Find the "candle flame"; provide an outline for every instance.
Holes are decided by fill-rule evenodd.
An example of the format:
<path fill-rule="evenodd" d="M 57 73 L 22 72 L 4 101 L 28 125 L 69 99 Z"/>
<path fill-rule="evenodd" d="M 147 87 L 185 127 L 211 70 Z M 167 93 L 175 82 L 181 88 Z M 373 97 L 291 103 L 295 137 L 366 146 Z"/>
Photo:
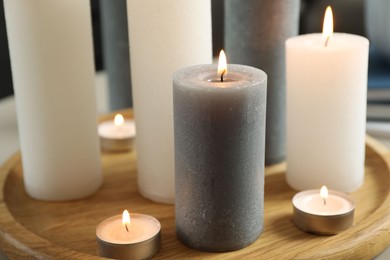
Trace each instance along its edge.
<path fill-rule="evenodd" d="M 326 186 L 322 186 L 320 191 L 320 195 L 323 199 L 324 201 L 324 205 L 326 205 L 326 200 L 328 196 L 328 190 Z"/>
<path fill-rule="evenodd" d="M 114 124 L 117 126 L 123 125 L 124 123 L 124 117 L 120 114 L 116 114 L 114 120 Z"/>
<path fill-rule="evenodd" d="M 122 216 L 122 223 L 126 229 L 127 231 L 128 232 L 129 232 L 128 227 L 129 224 L 130 226 L 131 221 L 129 212 L 126 210 L 124 210 Z"/>
<path fill-rule="evenodd" d="M 221 82 L 223 82 L 223 76 L 226 75 L 227 75 L 227 64 L 225 52 L 222 50 L 221 50 L 219 55 L 218 70 L 218 74 L 221 78 Z"/>
<path fill-rule="evenodd" d="M 325 46 L 327 46 L 330 39 L 333 34 L 333 17 L 332 8 L 329 6 L 328 6 L 325 13 L 323 25 L 323 35 L 325 39 Z"/>

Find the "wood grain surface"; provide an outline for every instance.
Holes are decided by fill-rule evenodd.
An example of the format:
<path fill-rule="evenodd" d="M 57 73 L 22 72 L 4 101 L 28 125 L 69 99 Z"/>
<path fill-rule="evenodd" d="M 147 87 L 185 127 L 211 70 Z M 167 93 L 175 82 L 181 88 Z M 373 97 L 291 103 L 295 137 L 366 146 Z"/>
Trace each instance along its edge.
<path fill-rule="evenodd" d="M 226 253 L 209 253 L 193 250 L 181 244 L 175 236 L 174 206 L 155 203 L 140 196 L 137 190 L 136 155 L 134 151 L 114 154 L 102 153 L 102 166 L 104 170 L 104 183 L 97 193 L 85 199 L 66 202 L 45 202 L 31 199 L 26 194 L 24 189 L 20 154 L 16 154 L 3 165 L 0 171 L 0 183 L 2 191 L 0 198 L 0 248 L 12 259 L 31 257 L 41 259 L 55 258 L 66 259 L 97 259 L 97 244 L 95 238 L 95 228 L 101 221 L 126 209 L 132 212 L 154 215 L 162 223 L 162 248 L 156 256 L 157 259 L 186 258 L 203 258 L 236 259 L 240 257 L 263 259 L 286 259 L 290 258 L 307 259 L 348 258 L 356 259 L 373 257 L 390 245 L 390 200 L 389 196 L 390 182 L 390 152 L 371 137 L 367 137 L 365 182 L 363 187 L 350 195 L 356 200 L 355 225 L 346 231 L 334 236 L 320 236 L 299 231 L 293 224 L 291 199 L 296 192 L 287 185 L 284 178 L 285 164 L 280 164 L 266 168 L 264 232 L 255 243 L 242 250 Z M 132 117 L 130 111 L 125 111 L 125 116 Z M 111 115 L 100 120 L 114 117 Z"/>

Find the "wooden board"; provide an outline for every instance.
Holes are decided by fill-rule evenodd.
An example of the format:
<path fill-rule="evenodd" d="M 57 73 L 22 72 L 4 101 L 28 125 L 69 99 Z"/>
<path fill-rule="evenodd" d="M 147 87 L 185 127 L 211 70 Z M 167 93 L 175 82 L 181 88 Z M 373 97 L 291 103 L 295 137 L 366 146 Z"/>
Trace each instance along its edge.
<path fill-rule="evenodd" d="M 34 257 L 42 259 L 49 258 L 54 256 L 61 259 L 97 259 L 97 244 L 95 240 L 95 229 L 99 222 L 112 215 L 120 214 L 125 208 L 131 211 L 155 216 L 162 223 L 162 247 L 156 258 L 205 258 L 236 259 L 240 257 L 263 259 L 273 258 L 280 259 L 292 258 L 307 259 L 334 258 L 370 258 L 378 254 L 390 245 L 390 201 L 389 197 L 390 181 L 389 171 L 390 153 L 381 144 L 367 136 L 366 163 L 366 174 L 364 186 L 350 195 L 356 200 L 355 226 L 335 236 L 320 236 L 301 232 L 293 225 L 291 199 L 296 192 L 288 187 L 284 179 L 285 163 L 266 168 L 265 187 L 265 203 L 264 232 L 255 243 L 242 250 L 226 253 L 206 253 L 190 249 L 178 242 L 175 236 L 174 206 L 155 203 L 141 197 L 137 191 L 136 158 L 134 151 L 118 154 L 102 153 L 102 159 L 104 174 L 104 183 L 97 193 L 86 199 L 76 201 L 55 203 L 33 200 L 27 196 L 24 189 L 20 154 L 16 154 L 3 165 L 0 171 L 0 183 L 2 191 L 0 199 L 0 248 L 11 258 Z M 127 111 L 127 117 L 132 115 Z"/>

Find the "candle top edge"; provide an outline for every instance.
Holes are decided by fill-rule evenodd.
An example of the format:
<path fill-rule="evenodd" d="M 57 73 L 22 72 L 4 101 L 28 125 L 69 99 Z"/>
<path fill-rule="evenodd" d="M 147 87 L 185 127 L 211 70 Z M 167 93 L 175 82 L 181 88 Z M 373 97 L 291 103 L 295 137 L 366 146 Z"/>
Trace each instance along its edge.
<path fill-rule="evenodd" d="M 345 33 L 334 33 L 329 40 L 328 44 L 329 45 L 325 46 L 325 41 L 324 36 L 320 33 L 312 33 L 308 34 L 305 34 L 292 37 L 286 40 L 285 44 L 287 48 L 302 47 L 317 49 L 318 48 L 332 50 L 336 49 L 353 48 L 361 48 L 361 46 L 369 46 L 369 40 L 363 36 Z"/>
<path fill-rule="evenodd" d="M 307 190 L 301 191 L 297 193 L 293 196 L 293 200 L 307 195 L 316 194 L 320 194 L 320 189 L 309 189 L 311 190 Z M 339 196 L 349 201 L 354 204 L 355 204 L 354 200 L 346 193 L 339 191 L 329 189 L 328 192 L 329 195 L 332 195 Z"/>
<path fill-rule="evenodd" d="M 108 122 L 114 122 L 114 118 L 110 118 L 112 119 L 108 119 L 100 122 L 99 124 L 100 124 Z M 134 119 L 126 118 L 124 116 L 124 122 L 134 122 L 135 120 Z"/>
<path fill-rule="evenodd" d="M 331 217 L 347 215 L 354 211 L 356 205 L 354 200 L 349 196 L 345 193 L 333 190 L 328 190 L 328 196 L 327 200 L 332 199 L 332 198 L 338 200 L 342 199 L 345 207 L 342 208 L 332 213 L 329 212 L 325 213 L 318 213 L 316 214 L 309 210 L 308 204 L 310 200 L 314 199 L 313 195 L 314 197 L 320 197 L 320 189 L 315 189 L 309 190 L 302 191 L 294 195 L 292 199 L 293 206 L 298 210 L 307 214 L 315 216 L 327 217 Z"/>
<path fill-rule="evenodd" d="M 349 210 L 345 210 L 342 212 L 337 212 L 332 214 L 330 213 L 325 214 L 315 213 L 309 212 L 298 207 L 294 205 L 295 209 L 307 215 L 315 217 L 328 218 L 340 217 L 347 216 L 354 212 L 355 208 L 350 208 Z"/>
<path fill-rule="evenodd" d="M 217 64 L 206 64 L 202 65 L 195 65 L 182 68 L 175 71 L 173 75 L 173 81 L 180 85 L 203 87 L 209 87 L 217 89 L 226 89 L 245 88 L 260 84 L 260 85 L 267 84 L 267 74 L 263 71 L 257 68 L 245 65 L 231 64 L 227 64 L 227 73 L 224 77 L 227 81 L 220 82 L 220 76 L 217 72 Z"/>

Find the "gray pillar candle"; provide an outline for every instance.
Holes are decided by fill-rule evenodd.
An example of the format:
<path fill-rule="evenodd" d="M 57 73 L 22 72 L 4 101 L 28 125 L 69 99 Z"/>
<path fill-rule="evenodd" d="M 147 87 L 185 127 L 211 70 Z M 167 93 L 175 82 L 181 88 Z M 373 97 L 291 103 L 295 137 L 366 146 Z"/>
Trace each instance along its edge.
<path fill-rule="evenodd" d="M 267 75 L 262 71 L 251 67 L 239 65 L 229 65 L 227 77 L 224 82 L 218 82 L 217 65 L 198 65 L 175 71 L 173 79 L 175 156 L 176 214 L 176 230 L 178 239 L 187 246 L 201 250 L 217 252 L 230 251 L 240 249 L 254 242 L 262 232 L 263 224 L 265 120 L 266 104 L 266 93 Z"/>
<path fill-rule="evenodd" d="M 277 163 L 285 159 L 285 130 L 286 126 L 285 111 L 285 50 L 284 44 L 286 39 L 298 33 L 299 12 L 300 0 L 248 0 L 244 1 L 234 0 L 225 0 L 225 42 L 226 50 L 229 55 L 230 62 L 248 65 L 262 69 L 268 74 L 267 109 L 266 138 L 266 146 L 265 161 L 266 165 Z"/>
<path fill-rule="evenodd" d="M 128 32 L 127 17 L 126 0 L 100 0 L 100 7 L 102 23 L 102 40 L 103 44 L 104 66 L 107 72 L 109 87 L 108 89 L 110 110 L 115 110 L 132 107 L 132 95 L 130 69 Z"/>

